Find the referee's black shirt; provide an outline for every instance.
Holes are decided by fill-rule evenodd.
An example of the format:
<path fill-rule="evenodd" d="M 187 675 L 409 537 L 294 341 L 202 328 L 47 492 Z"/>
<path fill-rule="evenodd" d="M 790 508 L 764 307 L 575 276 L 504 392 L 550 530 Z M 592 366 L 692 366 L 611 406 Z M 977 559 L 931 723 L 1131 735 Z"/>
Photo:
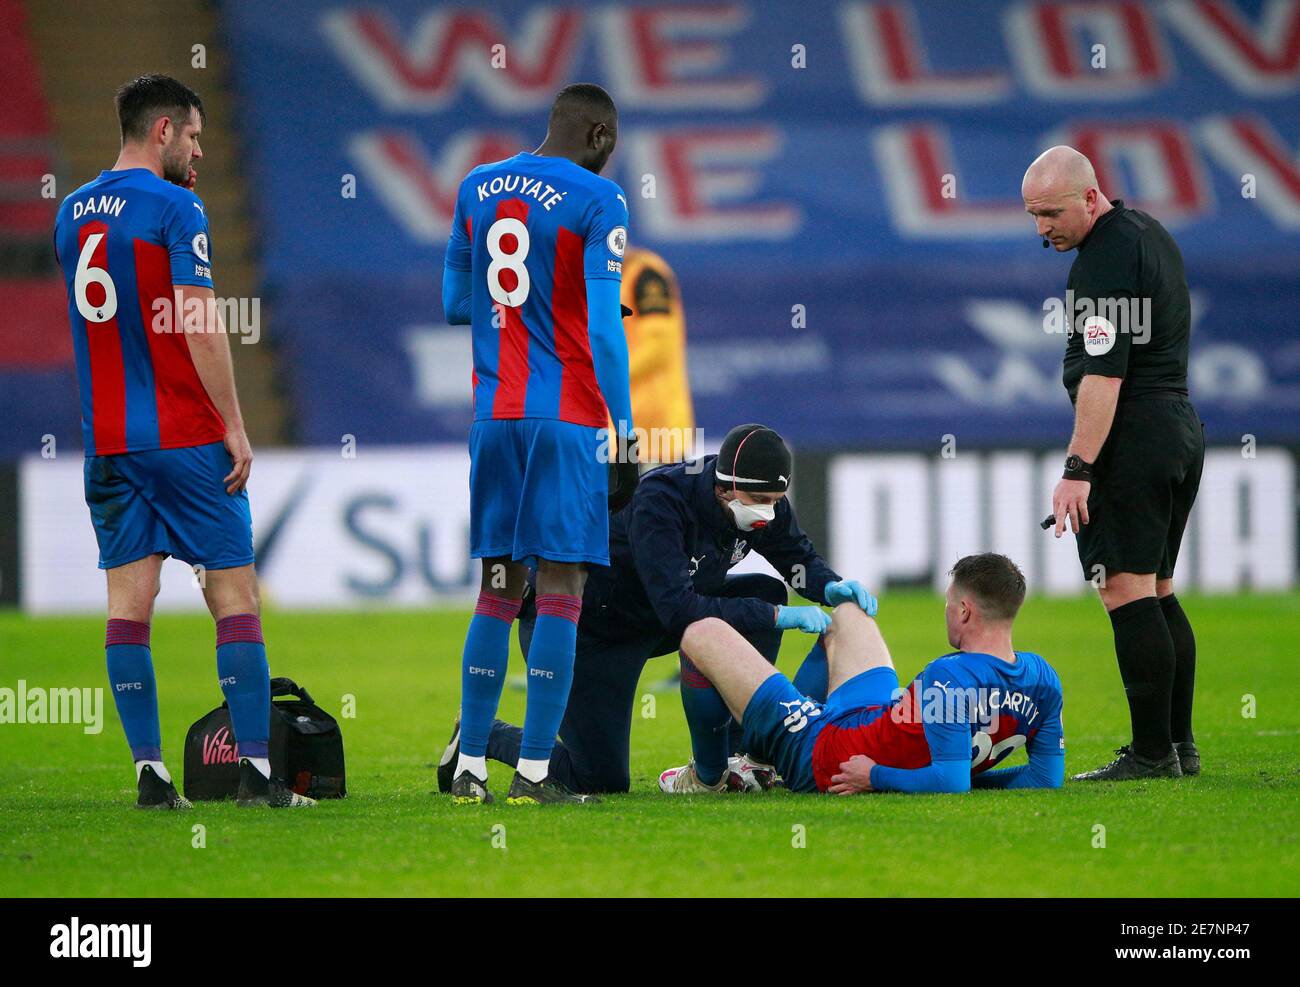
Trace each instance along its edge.
<path fill-rule="evenodd" d="M 1188 396 L 1187 375 L 1190 328 L 1190 304 L 1181 251 L 1164 227 L 1146 212 L 1127 207 L 1117 198 L 1080 244 L 1066 284 L 1073 296 L 1075 308 L 1063 366 L 1063 381 L 1072 403 L 1076 401 L 1079 384 L 1085 374 L 1123 378 L 1119 399 L 1153 395 Z M 1106 321 L 1074 319 L 1085 299 L 1090 300 Z M 1113 299 L 1118 318 L 1101 306 Z M 1150 299 L 1149 318 L 1143 320 L 1143 299 Z"/>

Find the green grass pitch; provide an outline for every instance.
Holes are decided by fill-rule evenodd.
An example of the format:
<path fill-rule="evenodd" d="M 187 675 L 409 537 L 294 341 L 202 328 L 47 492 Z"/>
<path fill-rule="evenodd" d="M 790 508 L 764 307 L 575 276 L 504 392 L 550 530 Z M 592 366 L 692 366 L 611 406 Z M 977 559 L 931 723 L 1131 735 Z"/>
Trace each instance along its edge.
<path fill-rule="evenodd" d="M 587 807 L 456 807 L 435 794 L 433 768 L 457 708 L 460 646 L 468 615 L 461 612 L 293 613 L 270 610 L 264 619 L 273 673 L 293 676 L 336 715 L 345 694 L 355 696 L 355 718 L 343 720 L 350 796 L 307 812 L 251 812 L 208 802 L 183 815 L 137 812 L 129 755 L 106 687 L 103 732 L 89 736 L 77 725 L 0 724 L 0 896 L 458 895 L 1283 896 L 1300 892 L 1300 685 L 1295 656 L 1300 594 L 1184 600 L 1199 638 L 1197 734 L 1206 769 L 1199 779 L 1098 787 L 1073 784 L 1054 792 L 976 792 L 961 796 L 799 796 L 780 791 L 759 795 L 675 798 L 658 793 L 657 772 L 688 757 L 687 733 L 675 691 L 640 701 L 633 726 L 633 792 Z M 1047 655 L 1063 677 L 1068 772 L 1097 766 L 1126 735 L 1127 717 L 1105 616 L 1093 597 L 1067 601 L 1029 600 L 1018 623 L 1016 645 Z M 0 612 L 0 687 L 105 687 L 101 618 L 34 619 Z M 152 638 L 169 768 L 179 775 L 184 731 L 218 701 L 211 623 L 205 616 L 157 617 Z M 882 600 L 881 624 L 904 682 L 946 649 L 938 597 L 892 593 Z M 791 673 L 811 640 L 787 632 L 781 666 Z M 673 658 L 650 662 L 643 687 L 668 676 Z M 502 715 L 518 720 L 523 694 L 507 689 Z M 503 794 L 511 773 L 498 765 L 490 787 Z M 195 847 L 194 825 L 203 826 L 206 846 Z"/>

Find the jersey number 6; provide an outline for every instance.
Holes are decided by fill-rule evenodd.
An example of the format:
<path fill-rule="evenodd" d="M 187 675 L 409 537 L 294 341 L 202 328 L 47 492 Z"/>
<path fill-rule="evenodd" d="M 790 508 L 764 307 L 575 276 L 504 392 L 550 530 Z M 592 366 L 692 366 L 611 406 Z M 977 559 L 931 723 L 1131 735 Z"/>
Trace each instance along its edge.
<path fill-rule="evenodd" d="M 80 253 L 74 280 L 74 295 L 79 313 L 89 323 L 103 323 L 113 319 L 117 310 L 117 296 L 114 283 L 106 270 L 90 266 L 94 254 L 105 234 L 96 232 L 88 235 Z M 97 284 L 101 286 L 105 296 L 104 301 L 97 305 L 92 304 L 87 297 L 87 289 L 90 284 Z"/>
<path fill-rule="evenodd" d="M 505 306 L 515 308 L 523 305 L 528 296 L 531 285 L 529 274 L 524 264 L 530 247 L 529 231 L 523 222 L 514 217 L 504 217 L 495 221 L 487 231 L 486 246 L 491 259 L 487 272 L 488 291 L 494 301 Z M 507 270 L 516 275 L 516 287 L 508 290 L 501 282 L 501 273 Z M 514 249 L 508 253 L 502 250 L 502 239 L 507 235 L 514 237 Z"/>

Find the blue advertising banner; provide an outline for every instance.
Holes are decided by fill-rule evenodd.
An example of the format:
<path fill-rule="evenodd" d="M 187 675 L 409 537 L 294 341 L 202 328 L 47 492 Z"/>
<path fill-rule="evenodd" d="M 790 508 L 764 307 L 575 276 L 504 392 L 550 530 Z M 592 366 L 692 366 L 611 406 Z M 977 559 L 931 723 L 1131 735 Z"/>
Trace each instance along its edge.
<path fill-rule="evenodd" d="M 539 145 L 553 93 L 572 80 L 596 80 L 620 105 L 620 141 L 606 173 L 629 193 L 631 242 L 657 250 L 678 272 L 686 311 L 691 378 L 699 423 L 719 433 L 737 420 L 765 419 L 804 447 L 936 445 L 947 432 L 978 444 L 1064 444 L 1071 413 L 1058 377 L 1065 338 L 1043 331 L 1046 300 L 1062 294 L 1072 255 L 1042 249 L 1018 196 L 1023 169 L 1047 145 L 1068 142 L 1091 156 L 1104 192 L 1159 217 L 1183 248 L 1196 307 L 1191 392 L 1216 441 L 1294 439 L 1300 432 L 1300 7 L 1292 2 L 819 3 L 569 4 L 286 3 L 234 2 L 225 8 L 248 133 L 249 171 L 264 233 L 262 256 L 301 436 L 313 442 L 364 431 L 386 442 L 463 439 L 469 415 L 468 337 L 441 323 L 441 266 L 457 184 L 472 166 Z"/>

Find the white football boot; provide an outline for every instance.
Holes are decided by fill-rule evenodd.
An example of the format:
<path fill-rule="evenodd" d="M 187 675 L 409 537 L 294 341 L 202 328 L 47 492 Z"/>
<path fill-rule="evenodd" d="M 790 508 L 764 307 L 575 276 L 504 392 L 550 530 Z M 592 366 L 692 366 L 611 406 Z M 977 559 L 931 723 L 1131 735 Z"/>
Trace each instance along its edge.
<path fill-rule="evenodd" d="M 768 791 L 776 785 L 778 776 L 774 766 L 753 760 L 746 754 L 731 756 L 728 760 L 729 772 L 741 779 L 744 791 L 757 792 Z"/>
<path fill-rule="evenodd" d="M 665 770 L 659 777 L 659 786 L 663 792 L 671 794 L 686 794 L 723 793 L 745 791 L 745 782 L 729 769 L 715 785 L 706 785 L 699 779 L 693 760 L 686 765 Z"/>

